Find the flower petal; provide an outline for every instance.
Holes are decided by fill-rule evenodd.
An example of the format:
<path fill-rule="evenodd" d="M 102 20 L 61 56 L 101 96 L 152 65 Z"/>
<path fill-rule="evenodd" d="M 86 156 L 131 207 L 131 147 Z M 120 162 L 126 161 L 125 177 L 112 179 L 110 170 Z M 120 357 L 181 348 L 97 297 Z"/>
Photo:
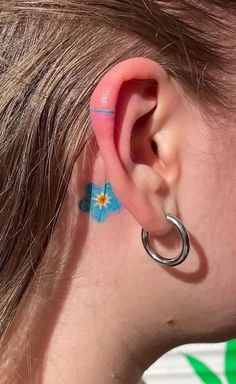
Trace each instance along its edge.
<path fill-rule="evenodd" d="M 109 211 L 114 212 L 119 212 L 122 208 L 122 206 L 118 199 L 113 195 L 114 196 L 109 196 L 109 201 L 107 206 L 109 210 Z"/>
<path fill-rule="evenodd" d="M 86 187 L 86 195 L 89 197 L 95 197 L 101 193 L 103 188 L 98 185 L 93 183 L 88 183 Z"/>
<path fill-rule="evenodd" d="M 101 206 L 96 206 L 94 205 L 91 210 L 93 218 L 99 223 L 101 223 L 105 221 L 108 215 L 108 211 L 105 206 L 99 207 Z"/>
<path fill-rule="evenodd" d="M 81 200 L 80 200 L 78 204 L 79 208 L 82 212 L 90 212 L 91 208 L 91 200 L 87 199 L 83 199 Z"/>

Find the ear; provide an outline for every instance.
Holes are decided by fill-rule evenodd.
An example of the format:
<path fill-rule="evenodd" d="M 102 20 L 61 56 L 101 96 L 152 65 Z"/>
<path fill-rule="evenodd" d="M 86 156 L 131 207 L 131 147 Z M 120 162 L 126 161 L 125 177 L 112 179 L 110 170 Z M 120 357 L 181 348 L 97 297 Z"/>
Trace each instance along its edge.
<path fill-rule="evenodd" d="M 178 94 L 177 88 L 162 67 L 155 62 L 145 58 L 133 58 L 122 62 L 111 69 L 101 80 L 92 95 L 90 105 L 90 110 L 93 129 L 104 161 L 107 181 L 110 181 L 117 196 L 123 205 L 145 230 L 156 235 L 164 234 L 170 230 L 170 226 L 165 217 L 164 212 L 176 214 L 176 200 L 174 192 L 180 171 L 178 147 L 178 122 L 174 120 Z"/>

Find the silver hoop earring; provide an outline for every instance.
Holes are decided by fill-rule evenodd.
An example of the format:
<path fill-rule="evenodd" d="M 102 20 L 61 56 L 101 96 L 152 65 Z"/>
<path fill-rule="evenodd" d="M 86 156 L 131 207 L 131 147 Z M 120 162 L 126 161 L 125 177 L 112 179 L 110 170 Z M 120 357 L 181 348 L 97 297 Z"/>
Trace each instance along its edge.
<path fill-rule="evenodd" d="M 149 255 L 153 259 L 157 262 L 165 266 L 171 267 L 176 266 L 184 262 L 188 255 L 190 250 L 190 242 L 188 233 L 185 227 L 181 221 L 180 219 L 179 219 L 175 216 L 171 214 L 165 213 L 166 219 L 174 225 L 178 231 L 181 237 L 182 241 L 182 250 L 179 256 L 175 257 L 177 258 L 168 259 L 161 256 L 156 252 L 150 244 L 149 235 L 149 233 L 143 229 L 142 230 L 142 239 L 143 245 L 146 251 Z"/>

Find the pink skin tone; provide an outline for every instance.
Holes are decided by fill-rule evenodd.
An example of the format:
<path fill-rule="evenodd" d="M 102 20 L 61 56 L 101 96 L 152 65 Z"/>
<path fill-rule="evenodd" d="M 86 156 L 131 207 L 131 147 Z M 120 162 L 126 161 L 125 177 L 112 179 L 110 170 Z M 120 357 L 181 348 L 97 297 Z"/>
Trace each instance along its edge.
<path fill-rule="evenodd" d="M 12 379 L 3 383 L 21 383 L 19 376 L 28 384 L 84 383 L 89 384 L 104 383 L 138 384 L 145 369 L 164 353 L 175 346 L 192 342 L 222 341 L 236 336 L 235 252 L 236 191 L 234 187 L 236 179 L 236 138 L 233 121 L 216 118 L 217 122 L 208 120 L 176 81 L 169 78 L 164 70 L 156 62 L 143 58 L 133 58 L 116 65 L 102 78 L 91 98 L 91 109 L 115 110 L 115 116 L 91 112 L 92 127 L 95 134 L 94 144 L 89 146 L 82 157 L 76 161 L 65 202 L 52 245 L 49 249 L 45 264 L 46 272 L 60 271 L 57 277 L 51 275 L 47 283 L 31 287 L 31 292 L 16 320 L 15 329 L 9 337 L 13 338 L 15 350 L 10 352 L 18 358 L 21 345 L 21 360 L 17 369 L 9 363 L 6 372 L 12 372 Z M 110 215 L 105 223 L 99 225 L 87 214 L 76 209 L 78 200 L 83 194 L 85 183 L 92 182 L 101 185 L 110 180 L 117 197 L 125 208 L 119 213 Z M 172 213 L 182 220 L 190 235 L 191 247 L 190 254 L 184 264 L 174 268 L 166 268 L 154 262 L 146 253 L 141 242 L 141 229 L 145 228 L 156 237 L 155 245 L 162 256 L 173 257 L 177 255 L 181 246 L 177 232 L 165 219 L 164 212 Z M 152 139 L 157 143 L 158 155 L 154 153 L 151 143 Z M 27 355 L 31 356 L 30 363 L 33 374 L 29 374 Z M 1 377 L 7 377 L 3 367 Z"/>
<path fill-rule="evenodd" d="M 139 178 L 143 177 L 143 169 L 145 166 L 134 164 L 131 158 L 130 143 L 131 132 L 135 121 L 155 107 L 157 92 L 156 86 L 147 84 L 159 77 L 166 76 L 160 66 L 150 60 L 137 58 L 131 60 L 134 66 L 130 66 L 130 59 L 119 64 L 108 73 L 101 81 L 93 93 L 90 104 L 92 108 L 95 104 L 97 109 L 102 110 L 116 110 L 117 117 L 114 123 L 114 116 L 110 116 L 93 113 L 91 115 L 93 127 L 101 153 L 106 164 L 107 177 L 115 189 L 121 201 L 126 201 L 127 188 L 132 199 L 132 207 L 128 207 L 126 202 L 126 207 L 134 216 L 138 222 L 151 232 L 160 231 L 160 222 L 165 228 L 169 228 L 166 222 L 161 205 L 154 210 L 150 201 L 143 192 L 141 188 L 135 188 Z M 155 175 L 150 168 L 145 176 L 153 180 L 153 190 L 149 192 L 151 193 L 157 189 L 159 180 L 154 181 Z M 121 91 L 121 84 L 131 79 L 135 79 L 133 85 L 127 86 Z M 125 172 L 118 155 L 125 159 L 126 165 L 129 169 L 129 173 Z M 123 92 L 122 99 L 117 103 L 120 91 Z M 120 129 L 124 124 L 128 127 L 125 129 Z M 117 133 L 115 142 L 113 138 L 115 134 L 114 130 Z M 143 65 L 142 73 L 140 75 L 140 67 Z M 115 182 L 119 174 L 119 183 Z M 146 97 L 146 103 L 143 102 L 143 97 Z M 133 182 L 132 178 L 136 178 L 136 182 Z M 130 109 L 126 108 L 128 102 Z M 130 179 L 130 172 L 132 176 Z"/>

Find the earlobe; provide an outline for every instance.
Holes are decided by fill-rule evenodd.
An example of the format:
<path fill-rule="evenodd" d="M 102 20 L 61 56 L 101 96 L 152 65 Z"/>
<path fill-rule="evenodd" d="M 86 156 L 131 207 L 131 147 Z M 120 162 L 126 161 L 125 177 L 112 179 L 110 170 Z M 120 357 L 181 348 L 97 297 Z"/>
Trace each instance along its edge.
<path fill-rule="evenodd" d="M 135 58 L 121 62 L 113 68 L 103 77 L 93 93 L 90 104 L 91 119 L 93 128 L 106 169 L 106 175 L 122 205 L 132 214 L 143 228 L 153 234 L 163 234 L 170 230 L 171 225 L 167 221 L 165 215 L 165 208 L 163 204 L 163 189 L 170 187 L 167 182 L 170 178 L 165 179 L 165 175 L 170 177 L 170 168 L 166 169 L 164 164 L 160 159 L 160 153 L 156 135 L 163 128 L 157 123 L 163 121 L 160 96 L 163 89 L 168 86 L 170 81 L 165 71 L 158 64 L 151 60 L 143 58 Z M 175 203 L 171 201 L 172 214 Z"/>

